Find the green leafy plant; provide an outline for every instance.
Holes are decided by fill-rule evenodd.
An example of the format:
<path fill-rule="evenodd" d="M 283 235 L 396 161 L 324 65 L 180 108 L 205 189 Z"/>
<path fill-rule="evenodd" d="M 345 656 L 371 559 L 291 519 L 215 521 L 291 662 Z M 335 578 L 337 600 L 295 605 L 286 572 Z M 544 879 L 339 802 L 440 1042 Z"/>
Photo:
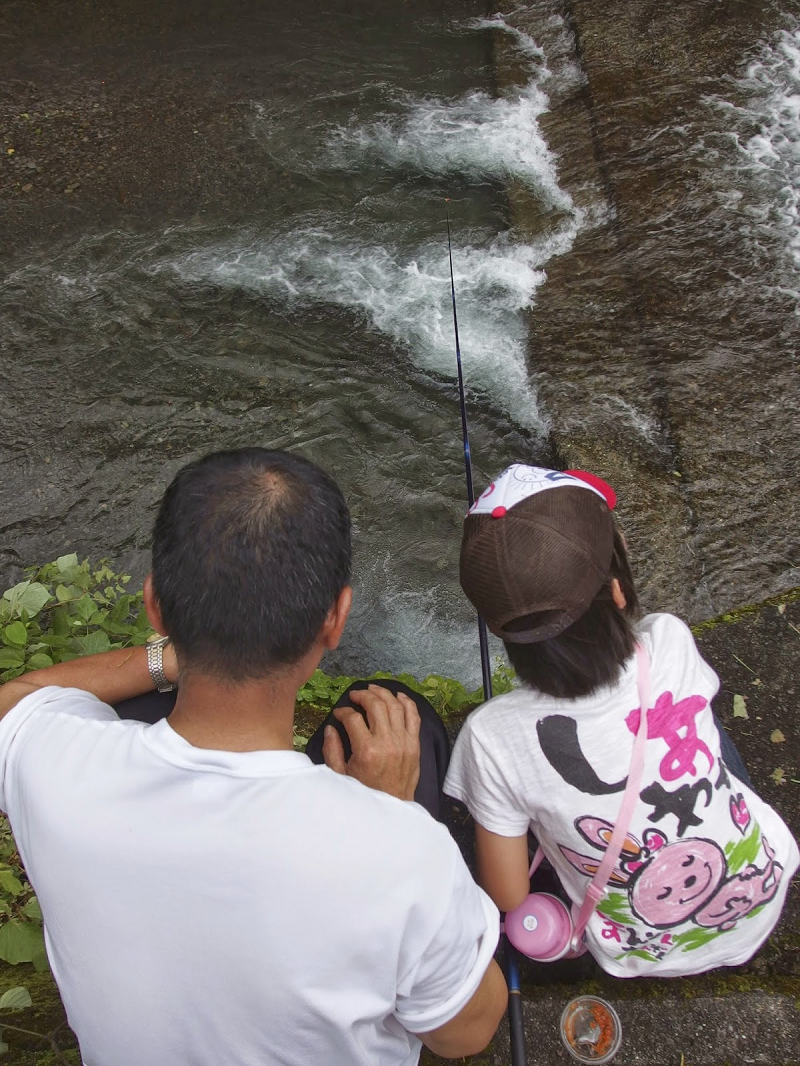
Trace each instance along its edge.
<path fill-rule="evenodd" d="M 47 965 L 43 936 L 42 913 L 16 847 L 9 824 L 5 818 L 0 818 L 0 959 L 11 964 L 30 962 L 39 970 L 46 969 Z"/>
<path fill-rule="evenodd" d="M 421 681 L 407 673 L 394 674 L 377 672 L 370 675 L 367 680 L 376 681 L 392 679 L 402 682 L 425 697 L 442 717 L 465 711 L 483 702 L 483 687 L 469 692 L 460 681 L 431 673 Z M 298 692 L 297 703 L 319 710 L 328 710 L 333 707 L 340 696 L 358 678 L 346 676 L 331 677 L 321 670 L 316 670 L 310 679 Z M 495 696 L 509 691 L 514 687 L 515 674 L 507 665 L 498 660 L 492 675 L 492 687 Z"/>
<path fill-rule="evenodd" d="M 128 593 L 129 576 L 115 574 L 104 561 L 95 568 L 71 553 L 41 567 L 26 570 L 26 579 L 4 592 L 0 600 L 0 681 L 9 681 L 30 670 L 42 668 L 86 654 L 145 643 L 151 631 L 142 603 L 142 593 Z M 11 964 L 30 962 L 38 969 L 46 968 L 41 910 L 21 862 L 7 821 L 0 817 L 0 959 Z"/>
<path fill-rule="evenodd" d="M 86 559 L 81 563 L 74 553 L 39 568 L 31 568 L 26 571 L 28 578 L 4 592 L 0 602 L 0 681 L 8 681 L 30 670 L 42 668 L 80 656 L 122 647 L 144 644 L 152 632 L 143 607 L 141 591 L 131 595 L 126 589 L 131 577 L 116 574 L 102 561 L 95 570 Z"/>

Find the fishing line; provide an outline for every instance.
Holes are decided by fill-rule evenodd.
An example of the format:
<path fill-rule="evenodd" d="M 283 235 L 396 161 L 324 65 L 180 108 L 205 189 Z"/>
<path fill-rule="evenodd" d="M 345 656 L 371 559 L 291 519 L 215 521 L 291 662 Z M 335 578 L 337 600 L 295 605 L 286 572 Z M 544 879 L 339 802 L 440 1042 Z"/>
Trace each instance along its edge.
<path fill-rule="evenodd" d="M 468 503 L 471 508 L 475 501 L 472 472 L 472 466 L 460 344 L 459 338 L 452 254 L 451 232 L 448 199 L 445 199 L 450 279 L 459 394 Z M 478 628 L 484 700 L 492 698 L 492 683 L 487 631 L 483 618 L 478 614 Z"/>
<path fill-rule="evenodd" d="M 506 977 L 509 991 L 508 1012 L 511 1055 L 511 1066 L 527 1066 L 527 1057 L 517 952 L 506 938 L 504 946 Z M 457 315 L 452 252 L 451 232 L 448 203 L 450 198 L 446 198 L 445 203 L 452 305 L 457 367 L 467 492 L 469 508 L 475 503 L 472 473 L 472 467 Z M 484 619 L 478 614 L 478 627 L 482 674 L 485 700 L 492 698 L 492 684 L 487 633 Z"/>

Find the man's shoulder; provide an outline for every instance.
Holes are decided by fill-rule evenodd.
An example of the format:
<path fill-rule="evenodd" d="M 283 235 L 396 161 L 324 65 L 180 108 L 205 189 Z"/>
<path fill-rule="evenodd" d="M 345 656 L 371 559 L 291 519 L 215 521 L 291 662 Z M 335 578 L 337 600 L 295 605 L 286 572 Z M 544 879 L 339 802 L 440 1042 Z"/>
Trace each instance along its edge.
<path fill-rule="evenodd" d="M 76 718 L 115 722 L 120 721 L 112 708 L 87 691 L 79 689 L 56 686 L 49 686 L 32 689 L 26 686 L 21 682 L 11 683 L 15 686 L 17 698 L 3 718 L 13 717 L 22 721 L 43 712 L 49 715 L 61 714 Z"/>
<path fill-rule="evenodd" d="M 19 696 L 9 709 L 2 716 L 0 731 L 15 731 L 24 723 L 36 718 L 43 718 L 47 723 L 54 724 L 63 716 L 70 718 L 84 718 L 98 722 L 119 722 L 113 709 L 91 694 L 80 689 L 65 689 L 53 684 L 41 689 L 24 688 L 22 682 L 17 682 Z"/>

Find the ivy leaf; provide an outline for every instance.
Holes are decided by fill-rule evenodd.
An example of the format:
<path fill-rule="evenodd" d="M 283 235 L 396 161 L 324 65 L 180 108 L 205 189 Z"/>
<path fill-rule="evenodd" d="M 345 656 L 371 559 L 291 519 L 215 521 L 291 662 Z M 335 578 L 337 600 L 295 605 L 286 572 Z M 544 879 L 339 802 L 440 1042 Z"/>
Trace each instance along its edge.
<path fill-rule="evenodd" d="M 110 642 L 106 633 L 102 630 L 95 630 L 86 635 L 79 636 L 75 638 L 75 645 L 80 654 L 94 654 L 109 650 L 110 646 Z"/>
<path fill-rule="evenodd" d="M 44 947 L 43 934 L 41 928 L 30 922 L 23 922 L 13 919 L 0 926 L 0 959 L 13 965 L 24 962 L 37 962 L 44 953 Z"/>
<path fill-rule="evenodd" d="M 744 696 L 737 694 L 733 696 L 733 717 L 735 718 L 748 719 L 749 717 L 746 707 L 746 702 Z"/>
<path fill-rule="evenodd" d="M 28 580 L 19 583 L 3 593 L 3 597 L 9 604 L 12 615 L 20 613 L 24 608 L 30 617 L 36 616 L 50 599 L 50 594 L 46 587 L 40 583 Z"/>
<path fill-rule="evenodd" d="M 42 921 L 43 917 L 40 905 L 37 898 L 34 895 L 23 908 L 23 912 L 27 917 L 33 921 Z"/>
<path fill-rule="evenodd" d="M 294 750 L 300 752 L 306 751 L 305 750 L 310 737 L 295 732 L 293 735 L 293 742 Z"/>
<path fill-rule="evenodd" d="M 28 633 L 24 624 L 18 620 L 3 628 L 3 638 L 5 643 L 14 647 L 23 647 L 26 645 Z"/>
<path fill-rule="evenodd" d="M 40 652 L 33 655 L 28 659 L 27 666 L 29 669 L 34 670 L 45 668 L 53 665 L 53 661 L 47 654 Z"/>
<path fill-rule="evenodd" d="M 17 986 L 8 990 L 0 996 L 0 1009 L 22 1009 L 32 1006 L 32 999 L 27 989 L 22 986 Z"/>
<path fill-rule="evenodd" d="M 88 594 L 84 594 L 77 602 L 74 606 L 75 612 L 80 619 L 87 624 L 95 612 L 95 605 L 92 599 Z"/>
<path fill-rule="evenodd" d="M 21 894 L 23 885 L 9 868 L 0 869 L 0 887 L 10 895 L 15 897 Z"/>
<path fill-rule="evenodd" d="M 63 607 L 58 607 L 52 611 L 52 630 L 54 635 L 61 636 L 67 636 L 70 630 L 69 616 L 67 610 Z"/>

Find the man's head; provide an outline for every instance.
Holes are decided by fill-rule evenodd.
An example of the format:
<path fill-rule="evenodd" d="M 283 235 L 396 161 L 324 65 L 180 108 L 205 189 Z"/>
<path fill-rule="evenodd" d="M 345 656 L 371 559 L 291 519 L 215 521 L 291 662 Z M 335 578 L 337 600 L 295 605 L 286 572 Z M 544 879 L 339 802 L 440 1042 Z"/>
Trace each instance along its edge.
<path fill-rule="evenodd" d="M 633 652 L 634 638 L 630 622 L 639 607 L 623 541 L 611 514 L 616 499 L 612 489 L 599 478 L 582 472 L 560 472 L 516 463 L 502 474 L 476 502 L 465 521 L 460 572 L 462 587 L 493 633 L 505 641 L 507 653 L 519 676 L 542 692 L 559 697 L 575 698 L 616 680 L 620 667 Z"/>
<path fill-rule="evenodd" d="M 294 664 L 310 651 L 343 590 L 349 585 L 351 569 L 350 517 L 343 495 L 332 478 L 310 461 L 281 451 L 251 448 L 213 453 L 182 468 L 165 493 L 154 525 L 152 587 L 166 632 L 170 634 L 183 667 L 230 681 L 247 681 Z"/>

